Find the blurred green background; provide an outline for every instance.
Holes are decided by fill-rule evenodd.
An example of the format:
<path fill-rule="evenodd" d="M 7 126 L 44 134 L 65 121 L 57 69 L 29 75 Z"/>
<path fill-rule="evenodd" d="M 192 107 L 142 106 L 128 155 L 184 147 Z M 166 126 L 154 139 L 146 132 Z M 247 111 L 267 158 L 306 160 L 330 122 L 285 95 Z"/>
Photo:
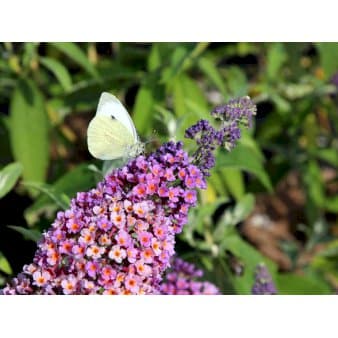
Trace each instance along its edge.
<path fill-rule="evenodd" d="M 338 288 L 338 183 L 337 176 L 338 154 L 338 89 L 338 43 L 329 43 L 0 43 L 0 286 L 20 271 L 23 264 L 31 262 L 40 233 L 49 227 L 57 211 L 66 208 L 76 192 L 91 189 L 101 177 L 102 163 L 89 155 L 86 143 L 86 129 L 95 112 L 101 91 L 109 91 L 121 100 L 131 114 L 141 139 L 150 141 L 148 151 L 169 139 L 183 140 L 184 129 L 201 118 L 208 118 L 212 108 L 238 96 L 249 95 L 259 107 L 253 129 L 244 133 L 240 143 L 231 153 L 218 152 L 216 165 L 209 180 L 208 189 L 200 193 L 199 206 L 191 212 L 188 224 L 178 239 L 177 250 L 181 257 L 194 262 L 206 271 L 206 278 L 217 284 L 225 294 L 250 294 L 256 265 L 262 261 L 267 264 L 280 294 L 333 294 Z M 185 140 L 187 151 L 193 145 Z"/>

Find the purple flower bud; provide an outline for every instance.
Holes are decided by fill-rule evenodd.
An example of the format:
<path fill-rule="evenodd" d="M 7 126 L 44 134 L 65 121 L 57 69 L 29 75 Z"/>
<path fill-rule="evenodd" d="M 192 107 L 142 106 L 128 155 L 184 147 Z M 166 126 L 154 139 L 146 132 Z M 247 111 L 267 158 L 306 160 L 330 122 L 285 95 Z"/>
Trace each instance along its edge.
<path fill-rule="evenodd" d="M 255 295 L 273 295 L 277 294 L 277 291 L 273 282 L 270 274 L 263 262 L 256 267 L 255 278 L 255 282 L 252 289 L 252 294 Z"/>
<path fill-rule="evenodd" d="M 333 75 L 330 80 L 330 84 L 331 82 L 334 86 L 338 87 L 338 72 L 337 72 L 334 74 Z"/>
<path fill-rule="evenodd" d="M 166 295 L 216 295 L 220 293 L 217 287 L 213 284 L 209 282 L 199 280 L 203 275 L 203 271 L 196 268 L 194 264 L 186 262 L 176 256 L 172 261 L 171 268 L 168 270 L 164 279 L 160 284 L 160 293 Z"/>
<path fill-rule="evenodd" d="M 223 121 L 228 122 L 237 122 L 242 123 L 246 126 L 251 126 L 252 116 L 255 115 L 257 110 L 251 99 L 247 96 L 239 98 L 230 100 L 227 104 L 215 108 L 211 113 L 212 116 Z"/>
<path fill-rule="evenodd" d="M 198 147 L 194 154 L 193 153 L 194 162 L 200 169 L 205 177 L 210 175 L 210 170 L 215 164 L 215 158 L 213 152 L 218 146 L 222 146 L 229 151 L 234 148 L 237 141 L 241 136 L 240 126 L 251 127 L 252 121 L 252 116 L 256 114 L 256 107 L 248 96 L 237 99 L 230 100 L 227 104 L 215 108 L 211 113 L 214 118 L 222 121 L 219 130 L 215 129 L 207 120 L 201 120 L 186 130 L 185 137 L 196 141 Z"/>

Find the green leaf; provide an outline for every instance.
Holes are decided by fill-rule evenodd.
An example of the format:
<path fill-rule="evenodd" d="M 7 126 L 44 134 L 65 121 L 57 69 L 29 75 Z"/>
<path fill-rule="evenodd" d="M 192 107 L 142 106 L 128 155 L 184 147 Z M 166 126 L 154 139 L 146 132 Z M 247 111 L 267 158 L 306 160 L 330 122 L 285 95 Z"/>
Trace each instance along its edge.
<path fill-rule="evenodd" d="M 10 112 L 10 136 L 12 151 L 15 159 L 23 165 L 23 176 L 25 180 L 40 181 L 45 181 L 49 158 L 48 122 L 48 120 L 45 110 L 43 97 L 39 90 L 34 83 L 29 80 L 20 79 L 11 99 Z"/>
<path fill-rule="evenodd" d="M 203 118 L 207 118 L 209 111 L 209 107 L 203 92 L 196 83 L 196 82 L 186 75 L 182 74 L 175 78 L 173 85 L 173 104 L 176 116 L 185 118 L 180 126 L 177 137 L 182 139 L 186 128 L 196 122 L 196 120 Z"/>
<path fill-rule="evenodd" d="M 333 197 L 328 197 L 326 198 L 324 206 L 325 206 L 325 209 L 333 213 L 338 213 L 338 196 L 331 196 Z"/>
<path fill-rule="evenodd" d="M 233 209 L 233 210 L 229 209 L 225 210 L 221 218 L 218 222 L 213 233 L 213 237 L 215 242 L 223 242 L 224 237 L 228 236 L 229 233 L 232 234 L 234 230 L 234 227 L 247 218 L 250 213 L 251 213 L 253 209 L 255 204 L 255 199 L 253 194 L 248 194 L 241 198 Z"/>
<path fill-rule="evenodd" d="M 155 116 L 156 129 L 159 130 L 163 130 L 163 133 L 168 136 L 169 139 L 175 139 L 177 134 L 177 130 L 178 130 L 181 124 L 184 119 L 184 117 L 179 118 L 175 118 L 174 114 L 169 110 L 159 105 L 155 105 L 155 110 L 156 108 L 157 113 Z"/>
<path fill-rule="evenodd" d="M 22 172 L 23 168 L 21 164 L 22 163 L 12 163 L 4 167 L 0 172 L 0 198 L 1 198 L 7 194 L 15 185 Z"/>
<path fill-rule="evenodd" d="M 260 148 L 260 147 L 254 138 L 249 134 L 250 130 L 244 129 L 241 132 L 241 136 L 240 143 L 247 146 L 251 148 L 252 152 L 254 152 L 255 156 L 262 162 L 266 161 L 265 160 L 264 156 Z"/>
<path fill-rule="evenodd" d="M 239 276 L 229 276 L 232 282 L 237 293 L 242 294 L 251 294 L 251 290 L 254 283 L 255 270 L 258 264 L 265 263 L 273 279 L 275 282 L 277 266 L 270 260 L 262 255 L 261 253 L 235 233 L 234 234 L 226 237 L 223 242 L 224 249 L 231 251 L 244 265 L 244 270 L 243 275 Z"/>
<path fill-rule="evenodd" d="M 7 227 L 21 234 L 26 240 L 30 240 L 36 242 L 41 238 L 41 234 L 38 230 L 23 228 L 25 227 L 16 226 L 12 226 L 10 225 Z"/>
<path fill-rule="evenodd" d="M 317 43 L 316 45 L 319 50 L 319 53 L 322 67 L 324 71 L 325 77 L 327 79 L 331 77 L 338 69 L 338 43 L 327 43 L 321 42 L 323 43 Z"/>
<path fill-rule="evenodd" d="M 139 133 L 144 134 L 151 128 L 152 122 L 152 116 L 154 112 L 154 108 L 155 102 L 151 88 L 144 85 L 140 87 L 137 93 L 136 99 L 133 111 L 133 119 Z"/>
<path fill-rule="evenodd" d="M 189 244 L 193 246 L 195 245 L 194 236 L 194 232 L 196 232 L 200 235 L 202 235 L 206 232 L 205 226 L 206 224 L 210 226 L 212 223 L 212 216 L 220 205 L 227 202 L 227 198 L 222 197 L 213 202 L 209 203 L 205 203 L 198 208 L 193 210 L 189 214 L 189 222 L 185 228 L 184 226 L 183 233 L 183 237 Z"/>
<path fill-rule="evenodd" d="M 236 224 L 246 219 L 252 211 L 254 207 L 255 203 L 255 199 L 254 195 L 250 194 L 246 194 L 243 198 L 242 197 L 236 205 L 233 212 L 233 216 Z"/>
<path fill-rule="evenodd" d="M 230 192 L 237 200 L 241 198 L 244 194 L 245 190 L 243 176 L 240 170 L 232 168 L 224 168 L 219 170 L 225 182 L 227 187 Z"/>
<path fill-rule="evenodd" d="M 59 195 L 64 194 L 70 198 L 76 195 L 77 192 L 82 191 L 86 191 L 95 186 L 95 181 L 94 176 L 92 171 L 88 169 L 88 164 L 83 163 L 66 173 L 55 182 L 52 184 L 52 188 L 55 193 Z M 31 225 L 37 221 L 39 214 L 46 212 L 53 214 L 58 206 L 50 197 L 46 195 L 41 195 L 29 208 L 25 210 L 24 216 L 28 224 Z"/>
<path fill-rule="evenodd" d="M 211 185 L 216 191 L 220 196 L 227 196 L 228 194 L 228 192 L 224 183 L 224 177 L 222 176 L 223 170 L 220 170 L 219 172 L 215 170 L 212 170 L 210 175 L 207 180 L 209 186 Z"/>
<path fill-rule="evenodd" d="M 289 273 L 284 273 L 286 274 L 281 274 L 277 275 L 276 280 L 276 285 L 279 294 L 284 295 L 311 295 L 332 294 L 332 292 L 326 283 L 322 282 L 317 279 L 311 278 L 307 276 L 302 276 Z"/>
<path fill-rule="evenodd" d="M 306 189 L 308 199 L 317 206 L 324 207 L 325 201 L 325 196 L 323 180 L 322 181 L 320 168 L 316 161 L 312 160 L 307 163 L 303 166 L 302 171 L 302 175 L 303 179 Z"/>
<path fill-rule="evenodd" d="M 269 95 L 270 98 L 276 106 L 278 112 L 283 116 L 287 116 L 287 112 L 288 113 L 291 111 L 292 107 L 291 103 L 283 97 L 277 93 L 275 92 L 271 92 Z"/>
<path fill-rule="evenodd" d="M 227 96 L 227 91 L 225 86 L 224 81 L 217 68 L 213 62 L 207 58 L 203 57 L 199 59 L 198 64 L 201 69 L 209 79 L 213 82 L 223 95 L 223 96 Z"/>
<path fill-rule="evenodd" d="M 37 190 L 45 194 L 53 200 L 58 206 L 64 210 L 68 209 L 69 208 L 70 200 L 67 195 L 63 193 L 59 193 L 55 191 L 55 189 L 51 186 L 47 184 L 45 184 L 34 182 L 23 182 L 22 184 L 26 186 Z"/>
<path fill-rule="evenodd" d="M 283 92 L 287 100 L 294 100 L 299 99 L 312 94 L 314 90 L 314 88 L 313 84 L 307 83 L 289 83 L 283 86 Z"/>
<path fill-rule="evenodd" d="M 147 61 L 148 63 L 147 67 L 149 71 L 153 71 L 157 69 L 161 64 L 161 61 L 160 48 L 158 43 L 153 43 L 152 46 L 149 56 Z"/>
<path fill-rule="evenodd" d="M 197 60 L 207 47 L 209 43 L 200 42 L 194 45 L 185 45 L 181 44 L 177 46 L 171 56 L 171 63 L 169 67 L 164 70 L 161 82 L 167 83 L 170 87 L 173 79 L 177 76 L 182 75 L 182 72 L 186 70 Z"/>
<path fill-rule="evenodd" d="M 177 77 L 173 83 L 173 102 L 175 114 L 178 117 L 182 116 L 187 114 L 188 112 L 185 102 L 185 95 L 182 82 L 181 77 Z"/>
<path fill-rule="evenodd" d="M 268 78 L 272 80 L 278 81 L 277 77 L 282 66 L 285 62 L 287 59 L 287 55 L 285 51 L 284 47 L 282 43 L 273 43 L 269 45 L 267 57 L 267 61 L 266 70 Z"/>
<path fill-rule="evenodd" d="M 33 61 L 38 58 L 37 52 L 38 46 L 39 48 L 39 43 L 35 42 L 25 42 L 23 48 L 24 46 L 24 52 L 22 56 L 22 63 L 24 67 L 24 68 L 28 69 L 31 65 L 32 61 Z"/>
<path fill-rule="evenodd" d="M 190 110 L 198 116 L 205 117 L 209 115 L 209 107 L 206 99 L 205 94 L 201 88 L 197 85 L 196 81 L 189 77 L 190 76 L 182 75 L 181 79 L 183 87 L 183 91 L 185 95 L 186 103 L 189 110 Z"/>
<path fill-rule="evenodd" d="M 65 91 L 70 91 L 72 87 L 72 79 L 67 69 L 62 63 L 57 60 L 51 58 L 45 57 L 41 57 L 40 60 L 41 64 L 43 64 L 47 69 L 51 71 L 60 83 L 62 87 L 63 87 Z"/>
<path fill-rule="evenodd" d="M 98 72 L 94 66 L 89 60 L 86 55 L 79 46 L 74 43 L 68 42 L 56 42 L 50 44 L 65 54 L 75 62 L 78 64 L 91 75 L 96 78 L 100 77 Z"/>
<path fill-rule="evenodd" d="M 10 265 L 8 261 L 5 256 L 4 256 L 2 252 L 0 252 L 0 270 L 9 275 L 13 274 L 12 273 L 12 270 Z"/>
<path fill-rule="evenodd" d="M 337 149 L 320 149 L 316 151 L 316 156 L 322 160 L 323 160 L 334 166 L 338 166 L 338 153 Z"/>
<path fill-rule="evenodd" d="M 257 177 L 260 181 L 268 190 L 268 191 L 272 191 L 272 186 L 269 177 L 264 169 L 261 159 L 252 150 L 249 146 L 242 144 L 238 144 L 231 152 L 227 152 L 224 150 L 220 151 L 218 155 L 216 165 L 216 169 L 228 168 L 232 168 L 241 169 L 253 174 Z"/>
<path fill-rule="evenodd" d="M 238 67 L 232 66 L 227 69 L 226 74 L 226 80 L 228 87 L 230 91 L 233 96 L 242 96 L 247 95 L 248 91 L 248 84 L 246 76 L 244 72 Z"/>

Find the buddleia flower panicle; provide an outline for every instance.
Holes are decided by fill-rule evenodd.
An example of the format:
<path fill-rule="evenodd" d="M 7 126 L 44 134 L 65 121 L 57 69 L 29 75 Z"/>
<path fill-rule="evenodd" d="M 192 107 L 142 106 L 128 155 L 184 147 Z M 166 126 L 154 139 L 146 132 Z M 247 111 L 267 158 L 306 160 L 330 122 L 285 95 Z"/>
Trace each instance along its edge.
<path fill-rule="evenodd" d="M 189 209 L 196 204 L 197 188 L 206 188 L 206 182 L 199 168 L 189 162 L 188 156 L 182 147 L 182 143 L 168 142 L 148 157 L 139 156 L 120 169 L 115 170 L 94 188 L 88 192 L 81 192 L 72 200 L 70 208 L 64 212 L 59 212 L 50 229 L 44 233 L 32 263 L 23 267 L 23 272 L 13 279 L 12 283 L 3 289 L 3 294 L 151 294 L 158 293 L 158 286 L 163 273 L 170 266 L 170 259 L 174 254 L 175 237 L 186 223 Z"/>
<path fill-rule="evenodd" d="M 219 289 L 213 284 L 207 281 L 202 281 L 201 279 L 203 276 L 203 271 L 199 269 L 193 264 L 185 261 L 177 257 L 172 260 L 171 268 L 167 271 L 164 279 L 160 285 L 160 293 L 166 295 L 216 295 L 220 294 Z"/>
<path fill-rule="evenodd" d="M 210 114 L 221 123 L 217 129 L 210 124 L 207 120 L 201 120 L 186 130 L 185 137 L 190 139 L 194 139 L 198 145 L 197 149 L 193 155 L 195 164 L 199 167 L 205 176 L 210 176 L 210 170 L 215 164 L 214 150 L 218 147 L 222 146 L 229 151 L 233 149 L 236 143 L 241 137 L 241 126 L 247 128 L 252 127 L 252 118 L 256 113 L 256 107 L 248 96 L 231 100 L 226 104 L 215 108 Z"/>
<path fill-rule="evenodd" d="M 256 267 L 255 276 L 255 280 L 254 284 L 252 288 L 252 294 L 255 295 L 273 295 L 277 294 L 277 291 L 272 279 L 272 278 L 265 264 L 261 263 Z"/>
<path fill-rule="evenodd" d="M 211 113 L 213 117 L 222 121 L 226 123 L 231 123 L 235 122 L 243 125 L 247 127 L 251 127 L 252 123 L 252 117 L 256 114 L 257 110 L 256 106 L 248 96 L 235 99 L 231 99 L 227 104 L 219 106 L 213 109 Z"/>
<path fill-rule="evenodd" d="M 182 142 L 167 142 L 149 156 L 141 155 L 129 161 L 125 166 L 110 173 L 93 189 L 87 192 L 80 192 L 72 199 L 69 209 L 58 213 L 50 228 L 44 233 L 40 241 L 32 263 L 24 266 L 23 271 L 1 290 L 1 294 L 158 294 L 163 274 L 170 265 L 171 259 L 175 253 L 175 235 L 181 232 L 183 227 L 187 223 L 189 209 L 197 204 L 197 189 L 206 189 L 206 177 L 215 163 L 213 152 L 217 146 L 223 145 L 227 142 L 233 143 L 241 136 L 236 129 L 239 122 L 253 114 L 253 110 L 248 99 L 240 99 L 231 103 L 220 116 L 228 114 L 236 125 L 225 123 L 218 132 L 204 119 L 186 131 L 186 136 L 196 140 L 199 150 L 191 157 L 184 151 Z M 213 293 L 213 285 L 201 284 L 201 290 L 193 283 L 194 292 Z M 193 275 L 186 274 L 187 279 Z"/>

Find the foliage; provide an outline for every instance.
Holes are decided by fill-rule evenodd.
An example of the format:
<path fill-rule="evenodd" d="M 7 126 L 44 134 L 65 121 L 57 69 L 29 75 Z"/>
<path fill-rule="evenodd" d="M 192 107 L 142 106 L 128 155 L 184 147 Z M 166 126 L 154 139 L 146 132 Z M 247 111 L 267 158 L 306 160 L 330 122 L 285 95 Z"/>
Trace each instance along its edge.
<path fill-rule="evenodd" d="M 233 97 L 250 95 L 259 106 L 253 131 L 242 133 L 240 144 L 230 153 L 220 151 L 206 191 L 200 192 L 199 207 L 190 213 L 189 222 L 179 240 L 178 249 L 181 256 L 206 269 L 206 276 L 225 293 L 249 294 L 252 287 L 256 265 L 265 262 L 281 294 L 295 293 L 316 294 L 330 293 L 338 285 L 337 234 L 337 216 L 338 209 L 337 188 L 338 142 L 337 88 L 331 80 L 338 70 L 338 44 L 282 43 L 161 43 L 143 44 L 121 43 L 2 43 L 0 48 L 0 210 L 6 214 L 7 206 L 15 200 L 17 217 L 11 214 L 3 218 L 0 225 L 0 281 L 20 270 L 3 243 L 19 239 L 35 240 L 43 230 L 48 228 L 56 213 L 67 205 L 76 192 L 90 189 L 102 177 L 101 164 L 90 157 L 86 145 L 86 128 L 95 111 L 101 91 L 111 91 L 123 101 L 131 114 L 141 138 L 147 141 L 147 152 L 168 139 L 183 140 L 185 128 L 201 118 L 207 118 L 212 108 Z M 241 224 L 254 209 L 256 197 L 265 194 L 274 195 L 279 184 L 290 173 L 297 173 L 300 178 L 301 192 L 305 195 L 304 224 L 295 224 L 302 240 L 293 239 L 296 249 L 292 254 L 296 262 L 303 254 L 312 253 L 310 261 L 287 272 L 281 272 L 276 263 L 262 254 L 241 235 Z M 184 140 L 187 150 L 191 150 L 191 141 Z M 28 252 L 19 254 L 27 255 L 27 263 L 32 255 Z M 280 247 L 289 253 L 285 245 Z"/>

